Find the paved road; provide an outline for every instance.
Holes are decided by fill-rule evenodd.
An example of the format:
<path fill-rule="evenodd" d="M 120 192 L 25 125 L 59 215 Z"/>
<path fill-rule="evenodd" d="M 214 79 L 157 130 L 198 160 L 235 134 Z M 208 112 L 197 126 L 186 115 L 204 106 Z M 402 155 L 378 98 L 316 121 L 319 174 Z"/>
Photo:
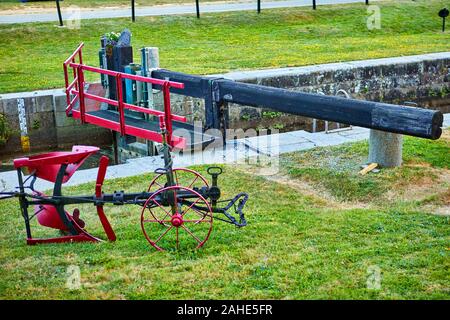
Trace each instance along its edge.
<path fill-rule="evenodd" d="M 196 14 L 195 3 L 191 4 L 184 4 L 148 7 L 136 7 L 136 16 L 158 16 L 169 15 Z M 43 22 L 58 21 L 58 17 L 55 9 L 55 13 L 37 13 L 6 15 L 0 15 L 0 24 L 24 23 L 33 22 Z M 233 2 L 216 4 L 212 3 L 200 5 L 200 9 L 201 13 L 221 12 L 235 11 L 256 10 L 256 0 L 249 2 Z M 86 10 L 81 11 L 80 19 L 100 19 L 126 17 L 131 17 L 131 9 L 125 9 L 121 8 L 104 10 L 106 9 L 98 9 Z M 308 6 L 312 6 L 312 0 L 294 0 L 272 1 L 267 1 L 261 0 L 261 9 L 282 8 Z M 320 5 L 346 3 L 360 3 L 364 4 L 366 0 L 317 0 L 317 4 Z M 64 21 L 77 14 L 67 8 L 62 8 L 62 14 Z"/>

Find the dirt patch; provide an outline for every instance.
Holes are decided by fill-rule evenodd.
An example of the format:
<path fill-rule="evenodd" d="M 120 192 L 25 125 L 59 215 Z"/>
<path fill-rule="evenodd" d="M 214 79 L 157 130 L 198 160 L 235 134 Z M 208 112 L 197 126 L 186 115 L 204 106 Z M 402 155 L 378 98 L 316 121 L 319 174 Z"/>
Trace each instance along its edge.
<path fill-rule="evenodd" d="M 444 206 L 436 208 L 434 212 L 433 213 L 437 215 L 439 215 L 450 216 L 450 205 L 446 205 L 448 206 Z"/>
<path fill-rule="evenodd" d="M 261 168 L 257 167 L 245 166 L 241 170 L 247 173 L 262 177 L 271 182 L 278 183 L 290 187 L 300 194 L 311 198 L 318 205 L 322 207 L 331 207 L 339 209 L 345 209 L 366 208 L 370 207 L 370 203 L 350 202 L 341 201 L 337 199 L 324 188 L 319 186 L 290 176 L 286 172 L 281 172 L 271 175 L 260 175 Z"/>
<path fill-rule="evenodd" d="M 286 185 L 294 189 L 299 193 L 316 199 L 319 204 L 323 204 L 325 206 L 331 207 L 339 209 L 344 209 L 367 208 L 371 205 L 367 203 L 353 202 L 349 202 L 339 201 L 327 191 L 323 188 L 321 188 L 316 185 L 312 185 L 304 181 L 298 180 L 286 175 L 274 175 L 265 177 L 267 180 L 275 182 Z"/>
<path fill-rule="evenodd" d="M 450 141 L 450 130 L 443 130 L 443 132 L 440 138 L 442 141 L 442 139 L 448 141 Z"/>
<path fill-rule="evenodd" d="M 400 201 L 422 201 L 426 204 L 422 207 L 428 212 L 444 215 L 449 215 L 450 199 L 450 170 L 444 169 L 433 168 L 427 163 L 416 163 L 406 165 L 404 167 L 419 168 L 425 171 L 425 174 L 411 178 L 400 177 L 394 181 L 388 191 L 381 195 L 374 201 L 369 200 L 365 201 L 342 201 L 331 194 L 330 191 L 316 183 L 310 182 L 290 176 L 283 170 L 272 175 L 264 175 L 260 174 L 261 168 L 246 166 L 241 170 L 258 176 L 263 177 L 269 181 L 285 185 L 293 189 L 300 194 L 310 197 L 318 206 L 331 207 L 342 209 L 362 209 L 373 208 L 388 203 L 394 203 Z"/>
<path fill-rule="evenodd" d="M 435 215 L 441 216 L 445 216 L 450 217 L 450 205 L 444 205 L 440 206 L 436 205 L 426 205 L 421 208 L 424 210 L 424 211 Z"/>
<path fill-rule="evenodd" d="M 386 195 L 386 200 L 391 201 L 399 200 L 406 201 L 423 201 L 430 197 L 430 195 L 437 195 L 447 193 L 450 185 L 450 170 L 442 169 L 434 169 L 427 166 L 425 168 L 430 174 L 410 182 L 400 181 L 392 186 L 392 188 Z M 419 167 L 416 163 L 413 167 Z"/>

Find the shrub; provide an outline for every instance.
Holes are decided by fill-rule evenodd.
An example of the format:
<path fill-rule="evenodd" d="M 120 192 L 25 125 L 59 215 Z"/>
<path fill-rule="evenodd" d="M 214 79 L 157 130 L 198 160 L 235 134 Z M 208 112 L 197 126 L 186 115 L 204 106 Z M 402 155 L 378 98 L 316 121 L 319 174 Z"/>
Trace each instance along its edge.
<path fill-rule="evenodd" d="M 11 132 L 11 131 L 8 125 L 6 117 L 2 114 L 0 114 L 0 146 L 1 146 L 5 145 L 10 136 Z"/>

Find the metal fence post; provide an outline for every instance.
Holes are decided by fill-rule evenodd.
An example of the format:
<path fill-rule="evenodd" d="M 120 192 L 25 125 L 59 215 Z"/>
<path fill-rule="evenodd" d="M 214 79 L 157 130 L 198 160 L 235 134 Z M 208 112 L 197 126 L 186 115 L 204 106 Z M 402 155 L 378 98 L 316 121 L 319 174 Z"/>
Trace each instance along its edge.
<path fill-rule="evenodd" d="M 58 16 L 60 26 L 63 26 L 63 22 L 62 17 L 60 6 L 59 0 L 56 0 L 56 4 Z"/>
<path fill-rule="evenodd" d="M 197 18 L 200 18 L 200 13 L 199 4 L 199 0 L 196 0 L 196 12 Z"/>

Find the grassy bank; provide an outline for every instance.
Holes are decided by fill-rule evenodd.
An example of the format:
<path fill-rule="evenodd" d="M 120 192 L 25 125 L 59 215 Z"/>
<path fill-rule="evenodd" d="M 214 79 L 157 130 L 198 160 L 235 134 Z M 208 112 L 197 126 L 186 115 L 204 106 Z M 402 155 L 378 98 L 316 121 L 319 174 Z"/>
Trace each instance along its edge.
<path fill-rule="evenodd" d="M 383 170 L 379 173 L 356 177 L 359 165 L 365 161 L 367 145 L 360 143 L 330 148 L 323 148 L 282 156 L 279 174 L 269 177 L 252 176 L 249 168 L 227 168 L 220 180 L 225 198 L 239 191 L 247 191 L 251 197 L 246 210 L 249 225 L 241 230 L 216 221 L 212 236 L 202 250 L 163 253 L 155 252 L 147 243 L 140 232 L 138 207 L 107 206 L 106 211 L 117 233 L 117 243 L 25 246 L 24 227 L 16 201 L 11 200 L 0 202 L 0 298 L 5 299 L 35 298 L 40 299 L 85 298 L 144 299 L 288 299 L 449 299 L 449 214 L 450 196 L 448 192 L 450 183 L 449 160 L 450 137 L 448 130 L 442 140 L 431 142 L 414 138 L 405 140 L 405 165 L 401 168 Z M 138 191 L 145 189 L 151 179 L 150 175 L 106 181 L 105 191 L 117 190 Z M 80 267 L 82 289 L 70 290 L 66 288 L 67 269 L 71 264 Z M 79 208 L 90 230 L 100 234 L 101 229 L 91 205 Z M 346 189 L 345 193 L 335 191 L 342 187 L 341 181 L 331 178 L 337 171 L 344 182 L 357 180 L 358 187 Z M 93 183 L 65 190 L 69 194 L 91 194 L 94 189 Z M 374 270 L 380 271 L 379 287 L 370 287 Z M 317 156 L 322 160 L 321 168 L 329 170 L 324 174 L 310 173 L 318 166 Z M 196 167 L 203 173 L 206 167 Z"/>
<path fill-rule="evenodd" d="M 381 203 L 385 201 L 402 198 L 403 193 L 407 199 L 412 199 L 421 188 L 427 187 L 433 189 L 441 178 L 439 174 L 444 171 L 444 181 L 450 168 L 450 153 L 449 132 L 445 131 L 444 137 L 434 142 L 429 146 L 424 146 L 428 141 L 409 137 L 404 137 L 406 147 L 403 153 L 403 158 L 406 163 L 403 167 L 387 170 L 382 170 L 381 173 L 364 176 L 359 175 L 360 166 L 367 159 L 368 149 L 368 141 L 345 145 L 335 148 L 319 148 L 307 153 L 294 153 L 282 158 L 283 167 L 291 178 L 305 180 L 326 192 L 339 201 L 377 202 Z M 417 184 L 416 188 L 410 189 L 410 184 Z M 397 189 L 395 193 L 390 192 L 392 188 Z M 446 193 L 447 197 L 450 197 L 450 193 Z M 405 183 L 408 188 L 404 189 Z"/>
<path fill-rule="evenodd" d="M 192 16 L 143 17 L 133 24 L 127 19 L 82 20 L 80 30 L 54 27 L 54 23 L 36 23 L 21 25 L 1 25 L 0 52 L 0 93 L 63 87 L 62 62 L 82 40 L 86 43 L 85 62 L 98 66 L 97 55 L 100 37 L 103 33 L 131 28 L 136 60 L 139 60 L 138 49 L 143 46 L 156 46 L 160 48 L 161 66 L 172 70 L 196 74 L 206 74 L 248 69 L 296 66 L 332 62 L 417 54 L 449 50 L 450 33 L 440 33 L 441 21 L 436 13 L 445 4 L 444 0 L 421 1 L 390 1 L 381 3 L 381 29 L 369 31 L 366 26 L 367 13 L 365 4 L 325 6 L 316 11 L 306 8 L 266 10 L 260 16 L 254 12 L 237 12 L 218 14 L 206 14 L 199 20 Z"/>

